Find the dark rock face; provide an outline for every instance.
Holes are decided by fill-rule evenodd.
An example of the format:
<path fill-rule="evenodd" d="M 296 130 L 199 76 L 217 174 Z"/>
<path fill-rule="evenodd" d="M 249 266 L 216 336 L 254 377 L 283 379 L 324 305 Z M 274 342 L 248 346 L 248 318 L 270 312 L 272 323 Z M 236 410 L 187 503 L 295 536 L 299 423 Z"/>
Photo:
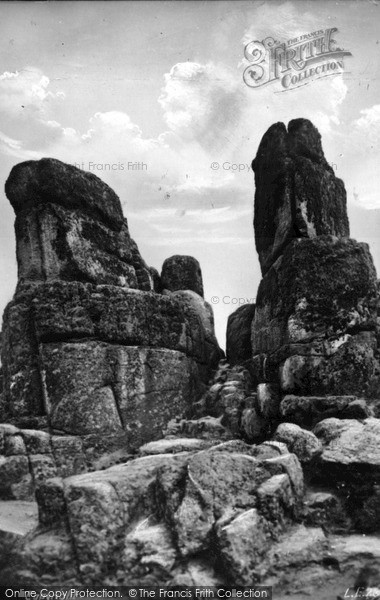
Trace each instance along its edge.
<path fill-rule="evenodd" d="M 52 203 L 59 205 L 70 210 L 81 210 L 92 216 L 97 220 L 103 221 L 116 231 L 121 229 L 124 219 L 120 202 L 115 192 L 93 174 L 81 170 L 55 159 L 44 158 L 39 161 L 28 161 L 17 165 L 13 168 L 5 185 L 6 194 L 17 215 L 24 210 Z"/>
<path fill-rule="evenodd" d="M 338 239 L 328 236 L 296 240 L 285 248 L 284 253 L 265 275 L 260 284 L 257 297 L 255 317 L 252 326 L 253 356 L 265 355 L 266 371 L 265 377 L 279 381 L 284 392 L 305 395 L 372 395 L 372 382 L 376 377 L 377 368 L 376 347 L 376 307 L 377 303 L 376 274 L 368 246 L 349 239 Z"/>
<path fill-rule="evenodd" d="M 158 273 L 147 267 L 129 233 L 119 199 L 113 191 L 95 176 L 53 159 L 20 163 L 13 168 L 6 185 L 6 192 L 16 213 L 16 231 L 19 278 L 16 294 L 4 312 L 2 358 L 4 374 L 2 418 L 22 427 L 36 427 L 36 421 L 54 433 L 80 435 L 96 457 L 102 446 L 101 440 L 112 437 L 131 449 L 160 436 L 171 418 L 187 417 L 191 405 L 199 399 L 207 381 L 222 355 L 215 338 L 212 309 L 195 293 L 198 303 L 179 292 L 164 295 L 157 293 L 162 287 Z M 199 263 L 190 257 L 185 257 L 182 273 L 196 281 L 200 293 L 202 285 Z"/>
<path fill-rule="evenodd" d="M 227 340 L 226 349 L 227 359 L 230 364 L 243 364 L 252 358 L 251 331 L 252 322 L 255 312 L 255 304 L 247 304 L 240 307 L 228 316 L 227 331 Z"/>
<path fill-rule="evenodd" d="M 295 423 L 308 428 L 313 427 L 319 422 L 328 418 L 334 417 L 344 419 L 364 419 L 371 416 L 371 411 L 364 399 L 353 396 L 335 396 L 331 395 L 325 396 L 305 396 L 287 395 L 283 397 L 280 408 L 282 418 L 290 422 Z"/>
<path fill-rule="evenodd" d="M 153 289 L 151 274 L 129 234 L 127 221 L 123 216 L 120 200 L 111 189 L 94 175 L 83 171 L 54 159 L 43 159 L 18 164 L 12 170 L 5 187 L 7 195 L 16 213 L 16 232 L 19 287 L 31 283 L 37 283 L 54 280 L 79 281 L 114 285 L 148 291 Z"/>
<path fill-rule="evenodd" d="M 255 175 L 256 184 L 254 222 L 256 244 L 263 275 L 267 272 L 289 243 L 295 238 L 304 237 L 312 238 L 327 234 L 342 237 L 349 237 L 349 226 L 346 211 L 346 194 L 343 182 L 337 178 L 324 157 L 319 133 L 309 120 L 302 119 L 290 121 L 287 132 L 284 123 L 277 123 L 271 126 L 263 137 L 252 165 Z"/>
<path fill-rule="evenodd" d="M 256 176 L 255 217 L 256 242 L 263 274 L 258 291 L 252 327 L 252 380 L 258 380 L 257 397 L 262 416 L 266 416 L 267 432 L 272 430 L 273 440 L 284 443 L 301 461 L 307 481 L 315 489 L 316 499 L 311 493 L 311 509 L 305 506 L 304 523 L 328 526 L 332 530 L 356 529 L 367 533 L 380 530 L 380 523 L 377 463 L 378 459 L 374 445 L 378 427 L 380 388 L 380 358 L 378 309 L 379 291 L 376 273 L 368 246 L 350 239 L 346 212 L 344 185 L 335 176 L 324 157 L 318 131 L 307 121 L 300 119 L 289 123 L 288 132 L 282 123 L 274 124 L 264 136 L 253 164 Z M 327 508 L 317 504 L 320 491 L 327 494 L 325 501 L 333 505 L 331 519 L 327 519 Z M 273 405 L 274 413 L 262 410 Z"/>
<path fill-rule="evenodd" d="M 201 268 L 198 261 L 194 258 L 190 256 L 180 255 L 175 255 L 165 260 L 162 267 L 161 278 L 162 288 L 170 291 L 185 290 L 191 290 L 199 295 L 203 298 L 204 294 Z"/>

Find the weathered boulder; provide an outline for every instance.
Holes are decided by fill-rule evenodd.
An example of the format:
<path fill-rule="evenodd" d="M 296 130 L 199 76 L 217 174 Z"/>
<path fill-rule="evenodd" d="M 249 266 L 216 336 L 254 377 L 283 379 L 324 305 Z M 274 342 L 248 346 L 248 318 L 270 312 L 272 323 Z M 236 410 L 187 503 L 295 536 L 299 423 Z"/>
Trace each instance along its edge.
<path fill-rule="evenodd" d="M 39 285 L 27 293 L 17 296 L 8 306 L 4 315 L 4 347 L 3 351 L 5 399 L 10 416 L 35 415 L 45 415 L 41 385 L 40 364 L 45 342 L 74 343 L 82 338 L 115 344 L 162 348 L 179 351 L 194 359 L 199 367 L 199 377 L 206 382 L 222 354 L 213 331 L 213 322 L 203 306 L 203 320 L 199 315 L 199 311 L 179 295 L 173 294 L 166 296 L 135 290 L 129 290 L 114 286 L 98 286 L 76 282 L 57 282 Z M 203 305 L 203 300 L 196 296 Z"/>
<path fill-rule="evenodd" d="M 380 434 L 380 420 L 375 418 L 369 418 L 362 421 L 344 419 L 329 418 L 317 424 L 314 430 L 315 435 L 322 441 L 323 451 L 318 465 L 315 470 L 314 481 L 319 484 L 327 484 L 334 487 L 343 496 L 346 509 L 352 520 L 354 527 L 364 532 L 380 530 L 380 493 L 379 489 L 380 473 L 380 450 L 378 441 Z"/>
<path fill-rule="evenodd" d="M 134 241 L 130 238 L 127 222 L 123 215 L 120 200 L 114 192 L 96 176 L 54 159 L 42 159 L 38 161 L 29 161 L 16 165 L 12 170 L 5 187 L 6 193 L 16 213 L 16 232 L 19 287 L 29 282 L 41 282 L 59 279 L 109 284 L 146 290 L 152 290 L 152 279 L 149 269 L 141 257 Z"/>
<path fill-rule="evenodd" d="M 3 500 L 33 500 L 33 494 L 34 490 L 32 477 L 30 472 L 30 468 L 27 456 L 23 455 L 12 455 L 8 456 L 0 456 L 0 478 L 1 482 L 0 497 Z"/>
<path fill-rule="evenodd" d="M 242 435 L 247 441 L 257 443 L 266 439 L 270 433 L 270 426 L 266 418 L 263 417 L 255 407 L 244 408 L 241 414 L 239 428 Z"/>
<path fill-rule="evenodd" d="M 186 455 L 170 455 L 166 454 L 141 458 L 121 466 L 116 466 L 104 471 L 85 474 L 64 480 L 64 494 L 68 517 L 79 564 L 83 567 L 82 571 L 84 580 L 88 583 L 102 582 L 106 573 L 115 574 L 111 563 L 120 562 L 120 554 L 124 546 L 125 531 L 135 526 L 155 510 L 155 482 L 159 469 L 165 465 L 186 464 Z"/>
<path fill-rule="evenodd" d="M 272 458 L 260 457 L 260 453 L 250 455 L 236 449 L 227 442 L 195 455 L 188 464 L 188 478 L 183 500 L 174 514 L 174 521 L 178 537 L 178 543 L 181 554 L 187 556 L 205 549 L 210 544 L 214 521 L 223 524 L 243 510 L 257 506 L 257 496 L 260 486 L 273 476 L 285 473 L 290 477 L 292 492 L 284 510 L 292 511 L 303 493 L 302 471 L 296 458 L 289 454 L 282 456 L 272 449 Z"/>
<path fill-rule="evenodd" d="M 178 291 L 165 296 L 152 290 L 162 291 L 158 273 L 146 266 L 129 234 L 119 198 L 109 187 L 93 175 L 52 159 L 20 163 L 12 171 L 6 184 L 6 193 L 16 213 L 16 232 L 19 278 L 16 294 L 4 313 L 2 354 L 4 371 L 4 391 L 0 409 L 0 419 L 36 429 L 40 419 L 53 432 L 86 436 L 87 455 L 91 446 L 93 454 L 90 463 L 98 459 L 102 438 L 123 439 L 130 449 L 161 436 L 170 418 L 189 417 L 188 410 L 199 399 L 212 372 L 223 355 L 215 337 L 212 309 L 196 292 Z M 196 283 L 196 291 L 203 294 L 199 263 L 189 256 L 167 262 L 169 278 L 182 275 Z"/>
<path fill-rule="evenodd" d="M 70 436 L 53 436 L 46 432 L 32 430 L 20 429 L 8 424 L 0 424 L 0 470 L 1 474 L 0 487 L 0 500 L 33 500 L 35 493 L 41 485 L 49 479 L 57 476 L 64 477 L 85 472 L 88 466 L 81 438 Z"/>
<path fill-rule="evenodd" d="M 376 394 L 376 389 L 371 382 L 375 381 L 378 366 L 375 335 L 377 294 L 376 287 L 376 274 L 367 245 L 348 239 L 340 239 L 330 236 L 322 236 L 312 239 L 299 239 L 286 246 L 282 255 L 265 275 L 259 286 L 252 329 L 253 357 L 264 357 L 260 363 L 265 371 L 261 373 L 262 380 L 279 381 L 284 392 L 302 395 L 347 395 L 352 394 L 366 396 Z"/>
<path fill-rule="evenodd" d="M 221 422 L 223 417 L 208 417 L 201 417 L 198 419 L 173 419 L 169 422 L 164 434 L 169 438 L 176 437 L 178 436 L 182 438 L 186 437 L 201 440 L 211 440 L 224 441 L 232 439 L 234 436 Z"/>
<path fill-rule="evenodd" d="M 213 310 L 211 305 L 195 292 L 190 290 L 179 290 L 170 294 L 185 310 L 188 323 L 187 332 L 193 341 L 193 345 L 198 351 L 199 360 L 206 365 L 216 366 L 220 359 L 224 357 L 224 352 L 220 349 L 215 335 Z"/>
<path fill-rule="evenodd" d="M 226 351 L 227 359 L 231 365 L 238 364 L 243 364 L 252 357 L 251 332 L 252 322 L 255 312 L 255 304 L 245 304 L 229 315 L 227 324 L 226 347 Z"/>
<path fill-rule="evenodd" d="M 105 470 L 63 478 L 52 478 L 38 486 L 37 496 L 41 528 L 30 534 L 16 553 L 12 574 L 32 584 L 61 584 L 68 581 L 80 585 L 162 585 L 163 581 L 178 585 L 185 582 L 209 585 L 217 582 L 242 584 L 256 580 L 256 559 L 265 560 L 265 553 L 288 527 L 298 510 L 303 494 L 303 477 L 299 460 L 277 441 L 254 447 L 237 440 L 215 445 L 207 449 L 199 449 L 199 441 L 179 440 L 164 440 L 145 446 L 141 453 L 154 452 Z M 51 552 L 50 567 L 42 548 L 44 542 Z M 57 566 L 61 558 L 61 571 Z"/>
<path fill-rule="evenodd" d="M 199 396 L 196 364 L 183 353 L 171 350 L 101 343 L 95 342 L 43 344 L 41 358 L 46 380 L 46 403 L 51 425 L 55 430 L 77 434 L 101 433 L 105 434 L 126 432 L 131 447 L 136 447 L 160 436 L 169 419 L 186 414 L 194 398 Z"/>
<path fill-rule="evenodd" d="M 183 255 L 175 255 L 165 260 L 162 267 L 161 278 L 161 282 L 162 288 L 171 291 L 186 290 L 190 290 L 198 294 L 203 298 L 204 293 L 203 288 L 202 272 L 198 261 L 194 257 Z"/>
<path fill-rule="evenodd" d="M 362 421 L 354 420 L 342 420 L 334 418 L 330 418 L 321 422 L 315 427 L 314 432 L 322 442 L 324 447 L 321 462 L 325 470 L 337 468 L 342 472 L 351 465 L 355 465 L 357 471 L 361 466 L 364 470 L 367 468 L 373 472 L 377 472 L 380 468 L 380 448 L 378 443 L 380 432 L 380 419 L 369 418 Z"/>
<path fill-rule="evenodd" d="M 150 442 L 144 445 L 139 448 L 139 455 L 143 456 L 161 454 L 176 454 L 182 452 L 192 452 L 206 449 L 212 445 L 218 443 L 217 441 L 209 442 L 205 440 L 197 438 L 177 437 L 168 437 L 168 438 Z"/>
<path fill-rule="evenodd" d="M 344 510 L 343 503 L 336 493 L 310 488 L 305 494 L 304 500 L 301 513 L 301 518 L 304 523 L 309 526 L 323 527 L 324 531 L 337 532 L 344 532 L 349 530 L 352 524 L 349 517 Z"/>
<path fill-rule="evenodd" d="M 254 220 L 256 246 L 263 275 L 267 272 L 289 243 L 295 238 L 304 237 L 312 238 L 327 234 L 342 237 L 349 237 L 349 227 L 346 209 L 346 194 L 343 182 L 336 177 L 333 170 L 324 157 L 319 133 L 310 121 L 303 119 L 290 120 L 287 131 L 284 123 L 277 123 L 271 126 L 263 137 L 252 165 L 255 175 L 256 186 Z"/>
<path fill-rule="evenodd" d="M 257 443 L 264 440 L 268 422 L 258 414 L 258 407 L 256 395 L 253 391 L 252 380 L 249 371 L 240 365 L 231 366 L 222 359 L 208 389 L 196 405 L 196 416 L 200 417 L 209 416 L 220 418 L 220 423 L 230 435 L 243 438 Z"/>
<path fill-rule="evenodd" d="M 282 398 L 280 408 L 280 412 L 283 419 L 290 422 L 295 423 L 303 427 L 314 427 L 318 422 L 331 417 L 346 419 L 350 418 L 357 419 L 364 419 L 371 416 L 371 411 L 364 399 L 360 399 L 354 396 L 303 396 L 287 395 Z"/>
<path fill-rule="evenodd" d="M 303 465 L 315 460 L 317 458 L 322 454 L 322 444 L 312 432 L 305 430 L 295 424 L 289 423 L 283 423 L 279 425 L 274 434 L 273 439 L 286 444 L 290 452 L 295 454 Z"/>
<path fill-rule="evenodd" d="M 168 424 L 165 435 L 169 437 L 177 436 L 181 436 L 181 440 L 185 437 L 194 438 L 200 440 L 209 440 L 224 441 L 234 438 L 233 434 L 221 423 L 222 417 L 205 416 L 197 419 L 189 419 L 171 420 Z"/>
<path fill-rule="evenodd" d="M 225 524 L 222 519 L 218 524 L 216 532 L 220 547 L 222 565 L 227 573 L 229 580 L 235 585 L 249 586 L 260 580 L 259 574 L 257 572 L 257 566 L 263 559 L 271 544 L 269 523 L 261 516 L 256 508 L 252 508 L 240 514 L 235 518 L 229 521 Z"/>
<path fill-rule="evenodd" d="M 285 249 L 282 256 L 262 280 L 258 292 L 255 317 L 252 330 L 253 354 L 278 351 L 283 345 L 311 342 L 316 338 L 331 338 L 331 355 L 346 341 L 340 338 L 347 333 L 353 334 L 359 331 L 373 331 L 376 323 L 377 292 L 376 287 L 376 274 L 368 245 L 349 239 L 338 239 L 327 235 L 312 239 L 302 239 L 294 241 Z"/>
<path fill-rule="evenodd" d="M 278 542 L 272 545 L 261 564 L 256 565 L 257 571 L 264 576 L 261 583 L 269 585 L 277 585 L 274 589 L 275 593 L 275 597 L 281 597 L 281 592 L 283 588 L 282 584 L 287 583 L 294 573 L 297 573 L 298 577 L 303 568 L 311 565 L 322 564 L 328 561 L 331 555 L 331 551 L 329 541 L 321 527 L 307 527 L 300 524 L 294 526 L 284 534 Z M 323 575 L 319 572 L 319 587 L 323 587 L 322 579 Z M 322 589 L 322 594 L 326 597 L 326 589 Z M 303 584 L 303 589 L 305 588 L 304 581 Z M 296 590 L 296 585 L 292 587 Z"/>

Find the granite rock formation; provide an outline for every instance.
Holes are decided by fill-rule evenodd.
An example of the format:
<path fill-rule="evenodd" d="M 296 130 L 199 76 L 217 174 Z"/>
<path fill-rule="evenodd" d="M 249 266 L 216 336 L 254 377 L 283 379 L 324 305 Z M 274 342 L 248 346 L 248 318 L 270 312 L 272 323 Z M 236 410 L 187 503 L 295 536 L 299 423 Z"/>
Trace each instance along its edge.
<path fill-rule="evenodd" d="M 149 269 L 141 257 L 136 245 L 129 235 L 127 220 L 123 216 L 121 204 L 116 194 L 96 176 L 54 159 L 43 159 L 39 161 L 29 161 L 15 165 L 5 185 L 6 194 L 16 214 L 16 234 L 18 271 L 18 289 L 33 283 L 39 283 L 57 280 L 87 282 L 97 284 L 106 284 L 147 291 L 152 290 L 152 279 Z"/>
<path fill-rule="evenodd" d="M 120 271 L 111 268 L 108 278 L 105 258 L 99 259 L 99 282 L 70 267 L 88 248 L 86 239 L 78 237 L 72 254 L 73 229 L 57 229 L 52 218 L 36 248 L 47 249 L 47 264 L 61 266 L 46 270 L 29 242 L 39 230 L 28 211 L 50 211 L 57 180 L 46 184 L 30 174 L 36 166 L 19 167 L 20 178 L 12 175 L 6 190 L 17 212 L 20 208 L 20 190 L 29 190 L 32 200 L 24 202 L 24 232 L 18 253 L 24 263 L 15 297 L 5 312 L 3 339 L 4 389 L 2 404 L 7 423 L 0 426 L 0 497 L 10 505 L 37 498 L 38 527 L 28 522 L 23 529 L 3 525 L 0 501 L 0 582 L 37 586 L 251 586 L 257 584 L 273 586 L 273 597 L 353 598 L 359 588 L 377 588 L 380 569 L 380 455 L 377 447 L 380 433 L 379 288 L 368 246 L 349 239 L 344 187 L 324 158 L 319 134 L 310 122 L 300 119 L 288 125 L 276 124 L 265 134 L 254 163 L 256 178 L 255 217 L 256 241 L 263 272 L 255 306 L 244 306 L 229 317 L 226 362 L 216 344 L 211 307 L 204 301 L 198 263 L 189 257 L 171 257 L 160 275 L 135 259 L 125 260 L 140 278 L 111 279 Z M 70 219 L 92 219 L 118 233 L 118 206 L 103 207 L 98 192 L 113 203 L 112 191 L 91 179 L 80 182 L 70 201 L 66 181 L 59 184 L 57 205 L 70 213 Z M 46 240 L 60 240 L 62 236 L 66 251 L 60 255 Z M 90 243 L 113 255 L 101 235 Z M 89 195 L 82 205 L 80 190 Z"/>
<path fill-rule="evenodd" d="M 310 485 L 329 485 L 343 507 L 341 513 L 348 515 L 352 527 L 360 530 L 373 531 L 380 529 L 379 513 L 373 509 L 378 499 L 376 475 L 369 477 L 368 485 L 363 485 L 362 477 L 365 471 L 377 473 L 369 454 L 362 457 L 354 441 L 362 432 L 363 443 L 371 445 L 378 421 L 380 400 L 380 347 L 378 343 L 378 285 L 375 269 L 368 245 L 350 239 L 345 204 L 344 184 L 336 178 L 324 157 L 318 132 L 310 122 L 303 120 L 289 122 L 288 132 L 283 124 L 273 125 L 264 136 L 253 164 L 256 173 L 255 224 L 256 241 L 263 272 L 257 295 L 255 312 L 251 330 L 253 371 L 261 386 L 273 386 L 279 391 L 278 420 L 282 422 L 273 437 L 285 443 L 305 463 L 296 446 L 300 443 L 307 455 L 305 443 L 317 447 L 311 429 L 322 440 L 322 452 L 310 476 Z M 333 434 L 327 426 L 330 421 L 352 430 L 355 436 Z M 329 467 L 330 447 L 341 447 L 340 460 L 335 457 L 336 471 Z M 263 239 L 262 234 L 269 224 L 273 225 L 272 233 Z M 304 228 L 298 226 L 302 215 Z M 368 425 L 363 429 L 358 420 Z"/>
<path fill-rule="evenodd" d="M 255 304 L 245 304 L 240 307 L 229 315 L 227 324 L 226 343 L 226 351 L 227 359 L 230 364 L 242 364 L 250 362 L 252 355 L 251 333 L 252 323 L 255 312 Z"/>
<path fill-rule="evenodd" d="M 335 176 L 333 169 L 326 160 L 322 148 L 320 134 L 310 121 L 303 119 L 291 120 L 287 129 L 283 123 L 277 123 L 271 126 L 263 137 L 256 156 L 252 163 L 256 184 L 254 221 L 256 248 L 258 253 L 263 275 L 267 272 L 291 241 L 296 238 L 312 238 L 326 234 L 342 237 L 349 237 L 349 227 L 346 209 L 346 194 L 343 182 Z"/>
<path fill-rule="evenodd" d="M 267 198 L 270 188 L 265 176 L 272 177 L 277 168 L 269 165 L 269 156 L 273 153 L 277 165 L 277 154 L 281 151 L 282 160 L 292 165 L 285 172 L 311 189 L 305 195 L 306 208 L 301 210 L 305 216 L 305 232 L 293 232 L 284 244 L 273 241 L 270 260 L 265 259 L 264 275 L 258 290 L 255 315 L 252 325 L 252 347 L 253 359 L 262 381 L 278 382 L 283 393 L 307 396 L 346 395 L 377 399 L 379 395 L 379 355 L 376 336 L 378 295 L 376 273 L 368 246 L 348 238 L 348 223 L 345 206 L 345 193 L 343 183 L 337 179 L 324 158 L 318 132 L 309 121 L 298 120 L 290 122 L 287 133 L 284 125 L 278 124 L 269 129 L 262 142 L 254 162 L 256 176 L 255 215 L 262 215 L 255 220 L 256 241 L 259 249 L 262 241 L 260 223 L 276 223 L 275 212 L 280 213 L 286 205 L 286 193 Z M 297 183 L 294 187 L 294 203 L 299 201 Z M 281 212 L 281 224 L 287 223 Z"/>
<path fill-rule="evenodd" d="M 186 290 L 190 290 L 201 296 L 203 299 L 204 295 L 201 269 L 198 261 L 194 258 L 190 256 L 180 255 L 175 255 L 165 260 L 162 267 L 161 276 L 161 282 L 162 288 L 171 291 Z"/>
<path fill-rule="evenodd" d="M 130 450 L 160 436 L 172 417 L 187 415 L 193 403 L 199 399 L 212 372 L 222 355 L 214 334 L 211 306 L 205 307 L 203 298 L 192 292 L 197 299 L 190 301 L 179 292 L 163 295 L 153 290 L 160 287 L 159 277 L 146 265 L 129 233 L 127 221 L 123 215 L 120 200 L 112 190 L 95 176 L 53 159 L 44 159 L 20 164 L 13 168 L 6 185 L 6 193 L 15 211 L 18 272 L 18 285 L 13 299 L 5 310 L 2 335 L 3 395 L 1 420 L 21 428 L 42 428 L 54 436 L 80 436 L 88 451 L 88 458 L 102 452 L 106 438 L 111 448 L 115 440 Z M 195 266 L 198 286 L 202 290 L 202 278 L 198 262 L 186 256 L 186 263 Z"/>
<path fill-rule="evenodd" d="M 153 585 L 164 581 L 173 585 L 186 585 L 196 556 L 208 552 L 211 559 L 203 564 L 208 584 L 235 582 L 247 586 L 268 570 L 265 560 L 267 550 L 281 535 L 298 510 L 303 492 L 302 470 L 297 458 L 283 446 L 270 443 L 252 447 L 237 441 L 213 444 L 209 449 L 190 452 L 172 450 L 168 443 L 165 453 L 148 454 L 104 471 L 62 478 L 53 477 L 40 486 L 37 498 L 41 523 L 53 529 L 50 540 L 56 547 L 56 559 L 50 555 L 51 549 L 46 542 L 46 531 L 38 532 L 27 541 L 12 566 L 12 576 L 33 585 L 43 585 L 47 582 L 65 581 L 71 584 L 100 585 Z M 248 552 L 251 562 L 240 568 Z M 49 575 L 44 572 L 44 563 L 50 561 Z M 40 559 L 36 573 L 35 555 L 36 551 Z"/>

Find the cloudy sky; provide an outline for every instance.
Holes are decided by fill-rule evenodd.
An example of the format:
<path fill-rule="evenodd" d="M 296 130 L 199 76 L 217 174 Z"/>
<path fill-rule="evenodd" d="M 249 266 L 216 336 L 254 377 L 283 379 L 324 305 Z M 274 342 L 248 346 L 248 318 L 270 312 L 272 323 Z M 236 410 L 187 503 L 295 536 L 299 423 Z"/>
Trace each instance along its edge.
<path fill-rule="evenodd" d="M 218 337 L 224 346 L 225 320 L 240 298 L 250 301 L 255 297 L 260 276 L 252 229 L 254 174 L 248 169 L 264 131 L 274 122 L 306 116 L 320 129 L 326 156 L 346 185 L 352 237 L 370 244 L 378 272 L 380 268 L 380 168 L 380 25 L 378 0 L 296 0 L 284 2 L 253 0 L 229 2 L 1 2 L 0 7 L 0 179 L 4 183 L 12 166 L 20 161 L 50 156 L 91 169 L 115 189 L 121 199 L 132 233 L 146 261 L 160 270 L 164 258 L 174 254 L 192 254 L 202 263 L 206 299 L 220 298 L 214 306 Z M 284 42 L 303 34 L 334 27 L 339 30 L 334 36 L 339 46 L 353 54 L 344 58 L 344 72 L 285 92 L 278 83 L 255 89 L 243 83 L 244 47 L 249 41 L 271 37 Z M 12 210 L 2 190 L 0 227 L 1 311 L 12 296 L 17 278 Z M 109 171 L 92 166 L 105 163 L 125 166 Z M 146 169 L 127 169 L 127 163 L 145 163 Z M 232 170 L 229 165 L 240 165 L 240 172 Z"/>

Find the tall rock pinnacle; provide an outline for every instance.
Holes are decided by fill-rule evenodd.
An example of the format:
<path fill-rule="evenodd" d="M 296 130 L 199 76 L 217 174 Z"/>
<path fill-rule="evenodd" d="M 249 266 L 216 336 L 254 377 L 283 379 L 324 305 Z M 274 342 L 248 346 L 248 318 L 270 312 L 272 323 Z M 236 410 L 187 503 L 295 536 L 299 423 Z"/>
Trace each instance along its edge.
<path fill-rule="evenodd" d="M 264 135 L 253 163 L 256 183 L 254 228 L 257 248 L 263 275 L 257 294 L 255 315 L 252 324 L 252 353 L 260 381 L 274 383 L 280 386 L 282 393 L 304 395 L 352 394 L 374 399 L 379 396 L 380 388 L 379 350 L 376 345 L 377 289 L 376 273 L 368 246 L 350 239 L 344 183 L 338 179 L 324 157 L 319 133 L 312 123 L 304 119 L 297 119 L 290 122 L 287 129 L 283 123 L 273 124 Z"/>
<path fill-rule="evenodd" d="M 271 126 L 263 137 L 252 165 L 255 175 L 256 190 L 255 197 L 254 223 L 256 246 L 262 271 L 265 274 L 292 239 L 305 237 L 312 238 L 326 234 L 342 237 L 349 237 L 349 226 L 346 209 L 346 194 L 343 182 L 335 176 L 333 169 L 326 161 L 322 148 L 320 134 L 311 122 L 305 119 L 297 119 L 290 122 L 287 130 L 283 123 L 277 123 Z"/>

